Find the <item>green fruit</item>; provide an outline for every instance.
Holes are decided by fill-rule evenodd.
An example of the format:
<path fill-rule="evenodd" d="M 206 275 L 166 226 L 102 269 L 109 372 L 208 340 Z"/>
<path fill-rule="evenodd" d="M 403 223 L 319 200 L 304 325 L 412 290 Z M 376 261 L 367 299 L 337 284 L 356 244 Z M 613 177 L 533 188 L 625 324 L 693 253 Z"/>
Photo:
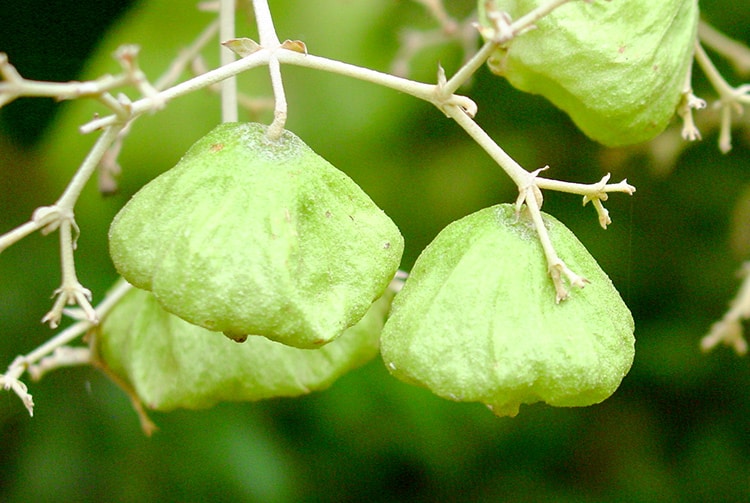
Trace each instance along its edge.
<path fill-rule="evenodd" d="M 570 268 L 592 282 L 584 288 L 574 290 L 565 302 L 556 303 L 554 288 L 548 274 L 545 256 L 525 207 L 517 220 L 513 205 L 504 204 L 482 210 L 451 224 L 443 230 L 419 257 L 403 289 L 396 297 L 381 337 L 381 352 L 387 367 L 393 375 L 406 382 L 426 387 L 439 396 L 458 401 L 478 401 L 486 404 L 498 415 L 516 415 L 520 405 L 542 401 L 554 406 L 584 406 L 600 402 L 613 393 L 632 364 L 634 355 L 633 318 L 612 283 L 584 247 L 564 225 L 549 215 L 543 217 L 556 250 Z"/>
<path fill-rule="evenodd" d="M 382 294 L 398 268 L 404 243 L 397 227 L 350 178 L 319 156 L 289 131 L 277 141 L 267 139 L 265 125 L 225 122 L 195 143 L 175 167 L 144 186 L 115 217 L 110 230 L 110 252 L 117 270 L 133 285 L 153 292 L 159 303 L 168 311 L 196 325 L 242 340 L 248 335 L 261 335 L 294 347 L 315 348 L 334 339 L 364 316 L 372 302 Z"/>
<path fill-rule="evenodd" d="M 177 408 L 193 409 L 210 407 L 221 401 L 251 401 L 275 397 L 293 397 L 326 388 L 342 375 L 374 358 L 378 351 L 378 339 L 392 296 L 389 292 L 375 302 L 364 317 L 335 341 L 317 350 L 298 349 L 260 337 L 252 337 L 240 345 L 218 334 L 189 323 L 165 311 L 151 293 L 133 287 L 105 318 L 93 341 L 94 349 L 100 365 L 136 394 L 148 408 L 165 411 Z"/>
<path fill-rule="evenodd" d="M 558 8 L 537 22 L 535 29 L 522 34 L 497 51 L 488 63 L 493 72 L 505 76 L 513 86 L 523 91 L 542 95 L 567 113 L 581 130 L 593 139 L 609 146 L 618 146 L 647 141 L 663 131 L 676 111 L 692 61 L 699 13 L 697 0 L 630 0 L 626 1 L 571 2 Z M 493 0 L 493 11 L 507 12 L 515 20 L 549 0 Z M 490 27 L 486 10 L 486 0 L 479 0 L 480 19 L 484 27 Z"/>

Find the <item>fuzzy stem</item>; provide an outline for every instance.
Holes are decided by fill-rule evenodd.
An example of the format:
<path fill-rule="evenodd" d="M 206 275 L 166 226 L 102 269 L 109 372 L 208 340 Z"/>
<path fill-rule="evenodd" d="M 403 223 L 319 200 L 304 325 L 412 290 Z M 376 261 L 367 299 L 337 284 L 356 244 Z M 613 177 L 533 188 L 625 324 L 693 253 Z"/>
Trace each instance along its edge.
<path fill-rule="evenodd" d="M 173 86 L 160 92 L 154 96 L 139 99 L 131 104 L 131 120 L 154 109 L 156 102 L 166 103 L 171 100 L 191 93 L 218 83 L 228 78 L 239 74 L 250 69 L 266 64 L 269 58 L 269 51 L 259 51 L 254 54 L 215 69 Z M 80 127 L 79 130 L 83 135 L 112 125 L 118 120 L 115 114 L 88 122 Z"/>
<path fill-rule="evenodd" d="M 131 104 L 131 118 L 136 117 L 153 109 L 154 101 L 166 102 L 191 93 L 253 68 L 268 64 L 273 55 L 283 64 L 289 64 L 337 74 L 369 82 L 401 92 L 429 102 L 435 103 L 442 95 L 438 96 L 435 85 L 418 82 L 386 73 L 318 56 L 287 50 L 273 50 L 264 48 L 228 65 L 223 66 L 202 74 L 162 91 L 157 96 L 139 99 Z M 79 129 L 84 134 L 115 124 L 118 119 L 114 114 L 89 122 Z"/>
<path fill-rule="evenodd" d="M 84 320 L 72 325 L 44 343 L 23 357 L 23 361 L 28 365 L 33 364 L 51 353 L 57 348 L 69 343 L 84 333 L 95 325 L 92 321 Z M 131 285 L 122 279 L 119 279 L 101 302 L 95 308 L 96 315 L 100 319 L 104 317 L 132 287 Z"/>
<path fill-rule="evenodd" d="M 234 76 L 223 81 L 221 86 L 222 122 L 236 122 L 238 118 L 237 82 Z M 220 0 L 220 38 L 222 41 L 235 39 L 235 4 L 234 0 Z M 220 46 L 220 62 L 222 66 L 227 65 L 235 61 L 235 53 L 223 46 Z"/>
<path fill-rule="evenodd" d="M 471 138 L 490 155 L 490 156 L 508 175 L 518 187 L 523 187 L 529 185 L 531 174 L 523 168 L 511 157 L 470 117 L 463 110 L 456 106 L 445 107 L 445 112 L 468 133 Z"/>
<path fill-rule="evenodd" d="M 715 66 L 703 48 L 700 43 L 696 43 L 695 52 L 695 58 L 701 68 L 711 84 L 720 96 L 725 96 L 731 94 L 733 90 L 731 86 L 729 85 Z"/>
<path fill-rule="evenodd" d="M 65 210 L 72 210 L 83 188 L 92 175 L 107 150 L 115 141 L 123 125 L 114 125 L 109 127 L 104 131 L 88 154 L 61 196 L 56 203 L 57 206 Z"/>
<path fill-rule="evenodd" d="M 496 48 L 496 44 L 492 42 L 486 42 L 478 52 L 471 58 L 448 80 L 442 90 L 448 94 L 452 94 L 456 92 L 460 86 L 467 82 L 476 71 L 483 66 L 485 62 Z"/>
<path fill-rule="evenodd" d="M 287 105 L 279 61 L 276 57 L 272 57 L 269 62 L 269 71 L 275 100 L 274 113 L 274 119 L 272 123 L 269 127 L 267 133 L 268 138 L 275 141 L 279 139 L 283 132 L 287 116 Z"/>
<path fill-rule="evenodd" d="M 636 191 L 635 187 L 627 183 L 626 179 L 614 184 L 603 183 L 609 176 L 605 176 L 600 182 L 592 184 L 583 184 L 543 178 L 539 177 L 535 179 L 537 186 L 542 189 L 593 197 L 599 194 L 609 192 L 622 192 L 631 195 Z"/>
<path fill-rule="evenodd" d="M 275 30 L 271 14 L 267 0 L 253 0 L 253 8 L 255 15 L 260 41 L 260 45 L 267 48 L 280 46 L 280 42 Z"/>
<path fill-rule="evenodd" d="M 738 73 L 745 75 L 750 73 L 750 48 L 743 44 L 728 37 L 703 20 L 699 20 L 698 34 L 701 41 L 706 45 L 727 59 L 735 68 Z"/>
<path fill-rule="evenodd" d="M 277 50 L 281 45 L 274 26 L 267 0 L 252 0 L 260 39 L 260 45 L 271 52 L 268 64 L 270 77 L 275 100 L 274 119 L 267 132 L 268 139 L 278 140 L 283 132 L 287 116 L 287 106 L 279 60 L 277 56 L 278 52 L 286 52 Z"/>
<path fill-rule="evenodd" d="M 220 27 L 220 19 L 217 19 L 212 22 L 204 29 L 190 46 L 180 52 L 177 58 L 171 63 L 169 67 L 157 80 L 154 84 L 154 88 L 161 91 L 174 83 L 189 64 L 198 57 L 200 52 L 216 35 Z"/>
<path fill-rule="evenodd" d="M 123 126 L 118 124 L 108 127 L 97 140 L 95 144 L 71 180 L 63 193 L 53 206 L 38 208 L 30 221 L 0 236 L 0 252 L 32 233 L 39 230 L 51 231 L 58 228 L 61 221 L 73 219 L 73 208 L 83 188 L 92 175 L 107 150 L 114 142 Z"/>
<path fill-rule="evenodd" d="M 742 105 L 750 104 L 750 96 L 747 95 L 750 91 L 750 85 L 746 84 L 735 88 L 731 87 L 726 81 L 715 66 L 699 42 L 696 41 L 695 54 L 695 58 L 711 84 L 719 95 L 719 104 L 721 111 L 719 142 L 719 147 L 722 152 L 726 153 L 732 148 L 731 141 L 731 127 L 732 113 L 742 114 Z"/>
<path fill-rule="evenodd" d="M 548 3 L 540 6 L 534 9 L 530 12 L 516 20 L 512 25 L 514 34 L 517 34 L 529 28 L 542 18 L 549 14 L 554 10 L 571 1 L 572 0 L 553 0 Z"/>
<path fill-rule="evenodd" d="M 5 374 L 0 374 L 0 383 L 6 389 L 12 389 L 22 400 L 30 415 L 33 416 L 33 398 L 28 392 L 27 387 L 18 379 L 37 362 L 51 354 L 59 348 L 66 345 L 79 337 L 93 327 L 95 323 L 86 320 L 75 323 L 24 356 L 18 356 L 10 365 Z M 104 299 L 95 309 L 96 317 L 102 319 L 132 286 L 120 278 Z"/>

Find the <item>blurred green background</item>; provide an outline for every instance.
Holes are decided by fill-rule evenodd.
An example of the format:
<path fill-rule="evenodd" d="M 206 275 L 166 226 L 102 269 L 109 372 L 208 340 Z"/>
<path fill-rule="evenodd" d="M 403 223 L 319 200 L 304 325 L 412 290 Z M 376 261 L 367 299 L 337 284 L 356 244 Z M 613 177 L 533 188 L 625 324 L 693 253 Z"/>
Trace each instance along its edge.
<path fill-rule="evenodd" d="M 635 316 L 637 341 L 635 365 L 614 396 L 596 407 L 558 410 L 544 405 L 524 406 L 516 419 L 496 418 L 481 405 L 452 403 L 392 379 L 378 359 L 342 378 L 328 390 L 302 398 L 222 405 L 206 411 L 181 411 L 151 416 L 162 429 L 151 438 L 144 437 L 127 397 L 101 374 L 89 368 L 62 369 L 29 386 L 37 406 L 32 419 L 12 392 L 0 393 L 0 501 L 181 501 L 750 501 L 750 363 L 725 347 L 703 356 L 697 345 L 714 320 L 720 318 L 740 283 L 735 273 L 750 254 L 748 235 L 750 188 L 750 139 L 738 129 L 731 154 L 719 154 L 715 132 L 705 125 L 703 141 L 679 150 L 670 133 L 650 146 L 607 151 L 582 136 L 564 115 L 539 97 L 523 95 L 482 69 L 468 88 L 462 90 L 479 104 L 478 122 L 528 170 L 550 164 L 549 177 L 589 184 L 611 170 L 615 181 L 625 177 L 639 189 L 633 197 L 613 195 L 607 204 L 615 223 L 605 232 L 598 225 L 594 211 L 575 196 L 547 193 L 544 208 L 574 230 L 616 284 Z M 407 241 L 403 267 L 408 270 L 422 248 L 448 223 L 478 209 L 516 198 L 514 185 L 459 128 L 430 105 L 369 84 L 299 68 L 283 68 L 290 110 L 288 127 L 322 155 L 357 181 L 400 227 Z M 25 77 L 47 80 L 82 79 L 119 71 L 110 54 L 121 43 L 141 44 L 141 64 L 153 81 L 212 18 L 189 3 L 166 0 L 53 2 L 11 0 L 0 7 L 0 47 Z M 47 99 L 22 99 L 0 110 L 0 233 L 25 222 L 36 207 L 54 202 L 95 139 L 75 129 L 102 109 L 90 101 L 57 104 Z M 110 218 L 142 184 L 173 165 L 188 146 L 218 122 L 218 98 L 205 91 L 172 102 L 164 112 L 138 119 L 121 155 L 120 191 L 114 196 L 101 197 L 92 179 L 75 213 L 82 232 L 76 257 L 79 277 L 99 301 L 116 276 L 106 252 L 106 234 Z M 318 2 L 271 1 L 280 38 L 302 39 L 312 53 L 387 71 L 396 56 L 402 29 L 435 27 L 420 5 L 406 0 L 322 0 Z M 0 366 L 44 342 L 52 333 L 39 323 L 60 280 L 57 238 L 34 235 L 0 254 Z M 750 43 L 750 8 L 743 2 L 716 0 L 702 6 L 706 18 L 732 36 Z M 459 45 L 449 43 L 422 51 L 412 60 L 411 77 L 433 82 L 438 60 L 451 74 L 462 59 Z M 252 96 L 269 95 L 266 71 L 258 68 L 239 78 L 241 90 Z M 462 19 L 473 9 L 473 1 L 446 1 L 452 15 Z M 237 35 L 255 37 L 255 28 L 240 14 Z M 695 85 L 700 96 L 713 98 L 698 70 Z M 215 65 L 217 48 L 206 53 L 209 66 Z M 732 83 L 742 79 L 723 66 Z M 271 120 L 265 113 L 242 120 Z"/>

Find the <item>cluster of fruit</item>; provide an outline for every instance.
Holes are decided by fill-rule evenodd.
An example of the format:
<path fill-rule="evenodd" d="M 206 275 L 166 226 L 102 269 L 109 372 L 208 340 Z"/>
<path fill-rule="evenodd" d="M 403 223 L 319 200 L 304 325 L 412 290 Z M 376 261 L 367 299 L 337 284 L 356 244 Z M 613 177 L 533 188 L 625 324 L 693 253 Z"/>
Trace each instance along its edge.
<path fill-rule="evenodd" d="M 575 236 L 554 217 L 543 215 L 551 241 L 567 263 L 591 282 L 562 303 L 556 303 L 545 256 L 527 211 L 505 204 L 481 210 L 447 226 L 421 254 L 399 294 L 389 287 L 399 268 L 404 242 L 398 228 L 349 177 L 328 163 L 290 132 L 270 141 L 262 124 L 224 123 L 196 142 L 177 165 L 141 189 L 113 220 L 110 233 L 110 252 L 118 271 L 135 287 L 103 321 L 95 345 L 102 364 L 133 388 L 147 406 L 158 409 L 206 407 L 220 400 L 254 400 L 275 396 L 294 396 L 327 386 L 341 374 L 375 357 L 379 350 L 390 373 L 405 381 L 423 386 L 450 400 L 484 402 L 498 415 L 516 415 L 521 404 L 543 401 L 556 406 L 581 406 L 600 402 L 613 393 L 633 362 L 633 318 L 609 279 Z M 565 111 L 587 135 L 609 146 L 649 140 L 665 128 L 681 99 L 692 56 L 698 13 L 697 1 L 574 2 L 541 19 L 535 29 L 500 45 L 488 63 L 521 90 L 541 94 Z M 490 40 L 503 30 L 499 22 L 540 7 L 540 0 L 479 1 L 483 35 Z"/>

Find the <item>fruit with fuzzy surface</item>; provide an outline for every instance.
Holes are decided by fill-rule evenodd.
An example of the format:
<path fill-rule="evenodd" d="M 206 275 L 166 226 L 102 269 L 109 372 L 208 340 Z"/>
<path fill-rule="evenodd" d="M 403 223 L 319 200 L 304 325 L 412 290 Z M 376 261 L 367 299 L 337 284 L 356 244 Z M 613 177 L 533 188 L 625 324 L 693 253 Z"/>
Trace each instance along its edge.
<path fill-rule="evenodd" d="M 662 132 L 674 115 L 686 83 L 693 55 L 699 12 L 697 0 L 629 0 L 610 2 L 570 2 L 556 9 L 538 21 L 535 29 L 519 35 L 498 49 L 488 62 L 492 71 L 505 77 L 515 87 L 526 92 L 542 95 L 567 113 L 581 130 L 590 137 L 608 146 L 619 146 L 647 141 Z M 545 0 L 479 0 L 480 18 L 485 35 L 493 36 L 495 30 L 491 19 L 506 11 L 514 20 L 549 1 Z"/>
<path fill-rule="evenodd" d="M 373 301 L 383 293 L 399 266 L 404 242 L 397 227 L 349 177 L 335 168 L 288 131 L 275 141 L 267 139 L 265 125 L 248 123 L 223 123 L 195 143 L 175 167 L 145 185 L 116 216 L 110 228 L 110 253 L 117 270 L 133 285 L 151 291 L 163 308 L 189 322 L 241 341 L 249 335 L 260 335 L 298 348 L 317 348 L 333 340 L 364 316 Z"/>
<path fill-rule="evenodd" d="M 569 266 L 592 282 L 582 289 L 576 289 L 565 302 L 556 303 L 544 253 L 531 220 L 524 209 L 518 218 L 512 205 L 504 204 L 482 210 L 451 224 L 443 230 L 418 258 L 404 287 L 394 300 L 392 311 L 381 336 L 381 353 L 389 371 L 401 380 L 425 387 L 442 397 L 458 401 L 475 401 L 485 403 L 498 415 L 515 415 L 521 405 L 542 401 L 554 406 L 583 406 L 601 402 L 615 391 L 632 364 L 634 353 L 633 318 L 610 280 L 575 236 L 559 221 L 545 214 L 544 221 L 556 250 Z"/>
<path fill-rule="evenodd" d="M 92 342 L 98 365 L 115 377 L 117 381 L 134 393 L 148 408 L 165 411 L 177 408 L 199 409 L 209 407 L 221 401 L 251 401 L 275 397 L 293 397 L 324 389 L 342 375 L 374 358 L 378 351 L 378 338 L 393 295 L 388 291 L 374 303 L 362 319 L 333 342 L 319 349 L 312 350 L 295 348 L 260 337 L 249 337 L 244 344 L 237 344 L 218 333 L 193 325 L 165 311 L 150 292 L 133 288 L 119 302 L 106 317 L 96 332 Z"/>

